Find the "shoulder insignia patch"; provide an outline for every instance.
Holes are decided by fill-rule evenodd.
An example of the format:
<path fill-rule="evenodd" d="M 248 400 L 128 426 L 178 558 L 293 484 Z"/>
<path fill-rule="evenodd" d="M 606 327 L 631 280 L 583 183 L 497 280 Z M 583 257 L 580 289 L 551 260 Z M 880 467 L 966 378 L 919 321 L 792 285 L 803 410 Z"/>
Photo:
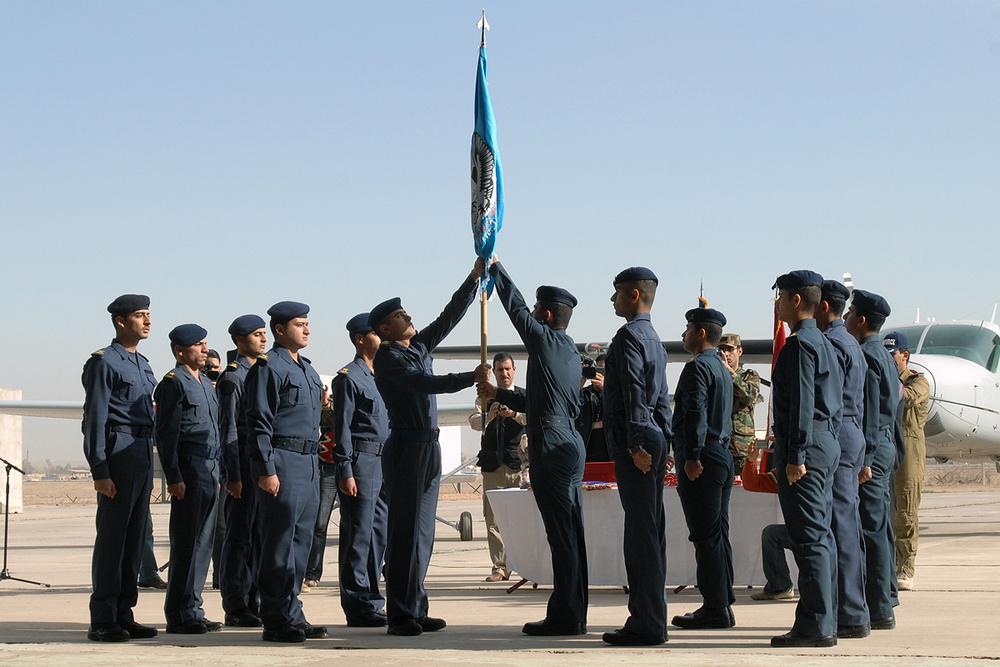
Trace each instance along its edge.
<path fill-rule="evenodd" d="M 236 361 L 229 363 L 227 367 L 231 369 L 236 370 L 238 367 L 238 365 Z"/>
<path fill-rule="evenodd" d="M 339 374 L 347 375 L 349 371 L 348 368 L 349 367 L 344 367 L 338 371 L 338 375 Z"/>
<path fill-rule="evenodd" d="M 92 353 L 92 356 L 103 356 L 105 353 L 105 349 L 102 348 Z"/>
<path fill-rule="evenodd" d="M 173 379 L 175 375 L 175 371 L 172 370 L 167 373 L 164 377 L 164 379 Z"/>
<path fill-rule="evenodd" d="M 382 340 L 380 344 L 380 346 L 387 346 L 392 342 L 387 340 L 386 340 Z"/>
<path fill-rule="evenodd" d="M 257 358 L 256 364 L 257 363 L 264 365 L 267 365 L 268 359 L 268 358 L 267 354 L 260 354 Z"/>
<path fill-rule="evenodd" d="M 797 332 L 794 332 L 788 335 L 789 338 L 798 336 L 797 335 Z"/>

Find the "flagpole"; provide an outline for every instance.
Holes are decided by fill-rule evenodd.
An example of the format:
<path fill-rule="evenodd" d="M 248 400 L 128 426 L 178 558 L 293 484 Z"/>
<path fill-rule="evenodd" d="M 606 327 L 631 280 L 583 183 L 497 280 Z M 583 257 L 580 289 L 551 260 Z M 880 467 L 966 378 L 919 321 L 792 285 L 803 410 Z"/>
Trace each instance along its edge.
<path fill-rule="evenodd" d="M 487 364 L 487 310 L 488 294 L 486 289 L 481 289 L 480 294 L 481 345 L 481 364 Z M 485 429 L 486 414 L 487 408 L 487 400 L 484 396 L 481 400 L 481 409 L 483 416 L 483 429 Z"/>

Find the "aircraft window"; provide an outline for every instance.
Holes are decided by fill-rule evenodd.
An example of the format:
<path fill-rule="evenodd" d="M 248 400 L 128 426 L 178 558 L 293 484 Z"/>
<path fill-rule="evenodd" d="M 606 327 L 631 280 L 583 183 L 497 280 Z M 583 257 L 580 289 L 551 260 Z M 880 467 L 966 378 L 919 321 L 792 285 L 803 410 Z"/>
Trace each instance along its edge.
<path fill-rule="evenodd" d="M 932 354 L 953 356 L 969 360 L 994 372 L 1000 360 L 1000 337 L 989 329 L 964 326 L 931 325 L 919 351 L 922 354 Z"/>

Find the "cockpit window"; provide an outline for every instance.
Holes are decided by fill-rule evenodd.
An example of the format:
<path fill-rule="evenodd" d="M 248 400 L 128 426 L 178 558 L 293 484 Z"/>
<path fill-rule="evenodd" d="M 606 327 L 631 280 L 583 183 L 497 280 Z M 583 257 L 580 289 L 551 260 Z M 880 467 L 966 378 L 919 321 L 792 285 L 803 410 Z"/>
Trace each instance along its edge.
<path fill-rule="evenodd" d="M 898 328 L 914 346 L 926 328 L 927 332 L 918 349 L 911 349 L 911 353 L 945 355 L 966 359 L 982 366 L 992 372 L 996 372 L 1000 358 L 1000 336 L 988 328 L 976 326 L 932 324 L 928 326 Z"/>

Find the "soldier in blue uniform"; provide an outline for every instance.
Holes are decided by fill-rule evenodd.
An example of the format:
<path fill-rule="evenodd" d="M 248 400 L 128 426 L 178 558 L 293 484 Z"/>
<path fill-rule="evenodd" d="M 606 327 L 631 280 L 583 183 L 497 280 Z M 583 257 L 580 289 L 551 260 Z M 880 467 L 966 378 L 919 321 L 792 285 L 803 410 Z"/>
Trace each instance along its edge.
<path fill-rule="evenodd" d="M 248 373 L 245 386 L 249 445 L 252 471 L 258 487 L 258 511 L 261 523 L 261 551 L 257 581 L 264 641 L 293 643 L 327 636 L 326 626 L 313 626 L 306 621 L 299 597 L 311 543 L 318 502 L 318 482 L 317 459 L 320 420 L 324 389 L 320 377 L 300 351 L 307 346 L 310 333 L 307 316 L 310 308 L 304 303 L 283 300 L 267 310 L 274 342 L 270 353 L 261 355 Z"/>
<path fill-rule="evenodd" d="M 260 527 L 257 515 L 256 481 L 251 469 L 246 411 L 243 399 L 246 376 L 258 357 L 266 351 L 267 336 L 265 320 L 254 314 L 246 314 L 235 319 L 227 330 L 237 348 L 235 359 L 224 368 L 216 383 L 219 411 L 220 442 L 222 447 L 222 470 L 228 494 L 221 509 L 226 515 L 219 580 L 226 625 L 236 627 L 260 627 L 258 591 L 254 579 L 260 549 Z"/>
<path fill-rule="evenodd" d="M 836 545 L 831 526 L 834 476 L 839 463 L 840 447 L 836 439 L 835 420 L 843 405 L 843 379 L 836 353 L 828 339 L 819 332 L 814 316 L 821 299 L 822 276 L 812 271 L 800 270 L 779 276 L 774 286 L 779 290 L 777 306 L 780 319 L 791 326 L 792 331 L 779 353 L 772 376 L 773 431 L 775 435 L 775 466 L 779 500 L 789 534 L 795 546 L 793 552 L 799 571 L 798 580 L 800 595 L 791 632 L 771 638 L 771 647 L 827 647 L 837 645 L 837 620 L 835 608 L 837 577 Z"/>
<path fill-rule="evenodd" d="M 156 381 L 146 358 L 137 352 L 137 344 L 148 337 L 150 325 L 149 297 L 127 293 L 115 299 L 107 308 L 117 334 L 110 345 L 93 353 L 83 368 L 82 381 L 85 391 L 83 424 L 83 447 L 97 491 L 96 534 L 92 565 L 92 594 L 90 598 L 90 625 L 87 637 L 94 641 L 118 642 L 157 636 L 156 628 L 136 623 L 132 612 L 138 598 L 136 582 L 146 533 L 152 477 L 152 435 L 154 414 L 152 396 Z"/>
<path fill-rule="evenodd" d="M 340 600 L 349 627 L 381 627 L 386 625 L 385 599 L 379 588 L 386 541 L 386 504 L 383 492 L 382 451 L 389 434 L 389 424 L 385 405 L 377 389 L 373 373 L 373 360 L 381 341 L 369 323 L 369 313 L 360 313 L 347 322 L 347 329 L 357 352 L 354 360 L 338 372 L 331 389 L 334 414 L 334 457 L 337 467 L 337 482 L 340 501 L 340 530 L 338 547 Z"/>
<path fill-rule="evenodd" d="M 385 403 L 389 419 L 390 434 L 381 455 L 388 512 L 385 568 L 388 634 L 410 636 L 442 629 L 447 625 L 443 619 L 428 616 L 428 602 L 424 580 L 433 548 L 436 511 L 441 469 L 441 453 L 438 435 L 436 394 L 456 392 L 470 386 L 478 379 L 476 371 L 438 376 L 433 374 L 431 353 L 458 324 L 477 294 L 478 279 L 484 268 L 479 259 L 473 271 L 454 294 L 442 313 L 428 326 L 417 332 L 398 297 L 380 303 L 370 313 L 369 324 L 382 341 L 373 362 L 376 385 Z M 488 367 L 478 373 L 487 378 Z"/>
<path fill-rule="evenodd" d="M 832 280 L 825 280 L 822 285 L 822 299 L 816 314 L 817 324 L 834 347 L 844 379 L 842 411 L 835 417 L 837 440 L 840 447 L 840 461 L 834 476 L 832 526 L 836 541 L 838 561 L 837 632 L 838 638 L 862 638 L 870 634 L 870 616 L 865 595 L 866 557 L 858 506 L 858 478 L 862 465 L 865 448 L 865 440 L 861 427 L 864 410 L 864 384 L 867 365 L 864 355 L 857 341 L 847 330 L 842 318 L 850 292 L 842 283 Z"/>
<path fill-rule="evenodd" d="M 218 499 L 220 457 L 217 398 L 211 380 L 202 372 L 207 356 L 206 330 L 196 324 L 183 324 L 172 329 L 169 334 L 171 349 L 176 361 L 175 368 L 166 374 L 155 390 L 154 399 L 156 404 L 155 439 L 171 502 L 169 527 L 170 543 L 170 575 L 168 579 L 164 607 L 168 633 L 201 634 L 222 630 L 222 623 L 210 621 L 204 616 L 202 594 L 211 560 Z"/>
<path fill-rule="evenodd" d="M 603 641 L 616 646 L 653 645 L 666 642 L 666 520 L 663 503 L 663 480 L 667 469 L 672 431 L 666 371 L 667 357 L 660 338 L 649 319 L 659 279 L 645 267 L 633 267 L 620 272 L 613 281 L 615 291 L 611 299 L 616 314 L 627 321 L 614 336 L 607 352 L 603 388 L 603 410 L 609 450 L 614 461 L 619 493 L 625 516 L 623 549 L 629 588 L 629 617 L 621 629 L 604 634 Z"/>
<path fill-rule="evenodd" d="M 528 364 L 524 396 L 486 383 L 479 383 L 479 396 L 496 400 L 517 411 L 526 413 L 530 472 L 533 494 L 544 524 L 553 562 L 553 591 L 548 601 L 545 619 L 526 623 L 521 631 L 529 635 L 578 635 L 586 633 L 588 594 L 587 560 L 582 509 L 582 480 L 585 462 L 585 446 L 574 424 L 580 410 L 581 363 L 574 341 L 566 332 L 577 299 L 565 289 L 544 285 L 537 289 L 535 306 L 531 310 L 503 267 L 495 258 L 489 270 L 503 305 L 528 352 Z"/>
<path fill-rule="evenodd" d="M 866 446 L 862 468 L 858 478 L 861 522 L 865 542 L 867 570 L 866 595 L 873 630 L 885 630 L 895 628 L 894 608 L 899 600 L 892 595 L 895 578 L 895 550 L 891 519 L 891 494 L 890 481 L 896 466 L 896 448 L 893 431 L 901 388 L 895 361 L 882 344 L 878 333 L 891 311 L 884 297 L 856 288 L 845 322 L 847 329 L 861 345 L 868 367 L 865 379 L 863 428 Z"/>
<path fill-rule="evenodd" d="M 674 441 L 679 496 L 689 531 L 689 538 L 695 547 L 697 585 L 703 598 L 703 606 L 691 613 L 672 617 L 672 624 L 685 629 L 726 628 L 736 625 L 731 606 L 734 602 L 732 552 L 729 536 L 729 505 L 734 478 L 734 460 L 729 448 L 732 432 L 733 383 L 731 374 L 717 349 L 726 321 L 724 314 L 712 308 L 693 308 L 686 313 L 687 326 L 683 334 L 684 349 L 695 356 L 682 369 L 675 392 Z"/>

